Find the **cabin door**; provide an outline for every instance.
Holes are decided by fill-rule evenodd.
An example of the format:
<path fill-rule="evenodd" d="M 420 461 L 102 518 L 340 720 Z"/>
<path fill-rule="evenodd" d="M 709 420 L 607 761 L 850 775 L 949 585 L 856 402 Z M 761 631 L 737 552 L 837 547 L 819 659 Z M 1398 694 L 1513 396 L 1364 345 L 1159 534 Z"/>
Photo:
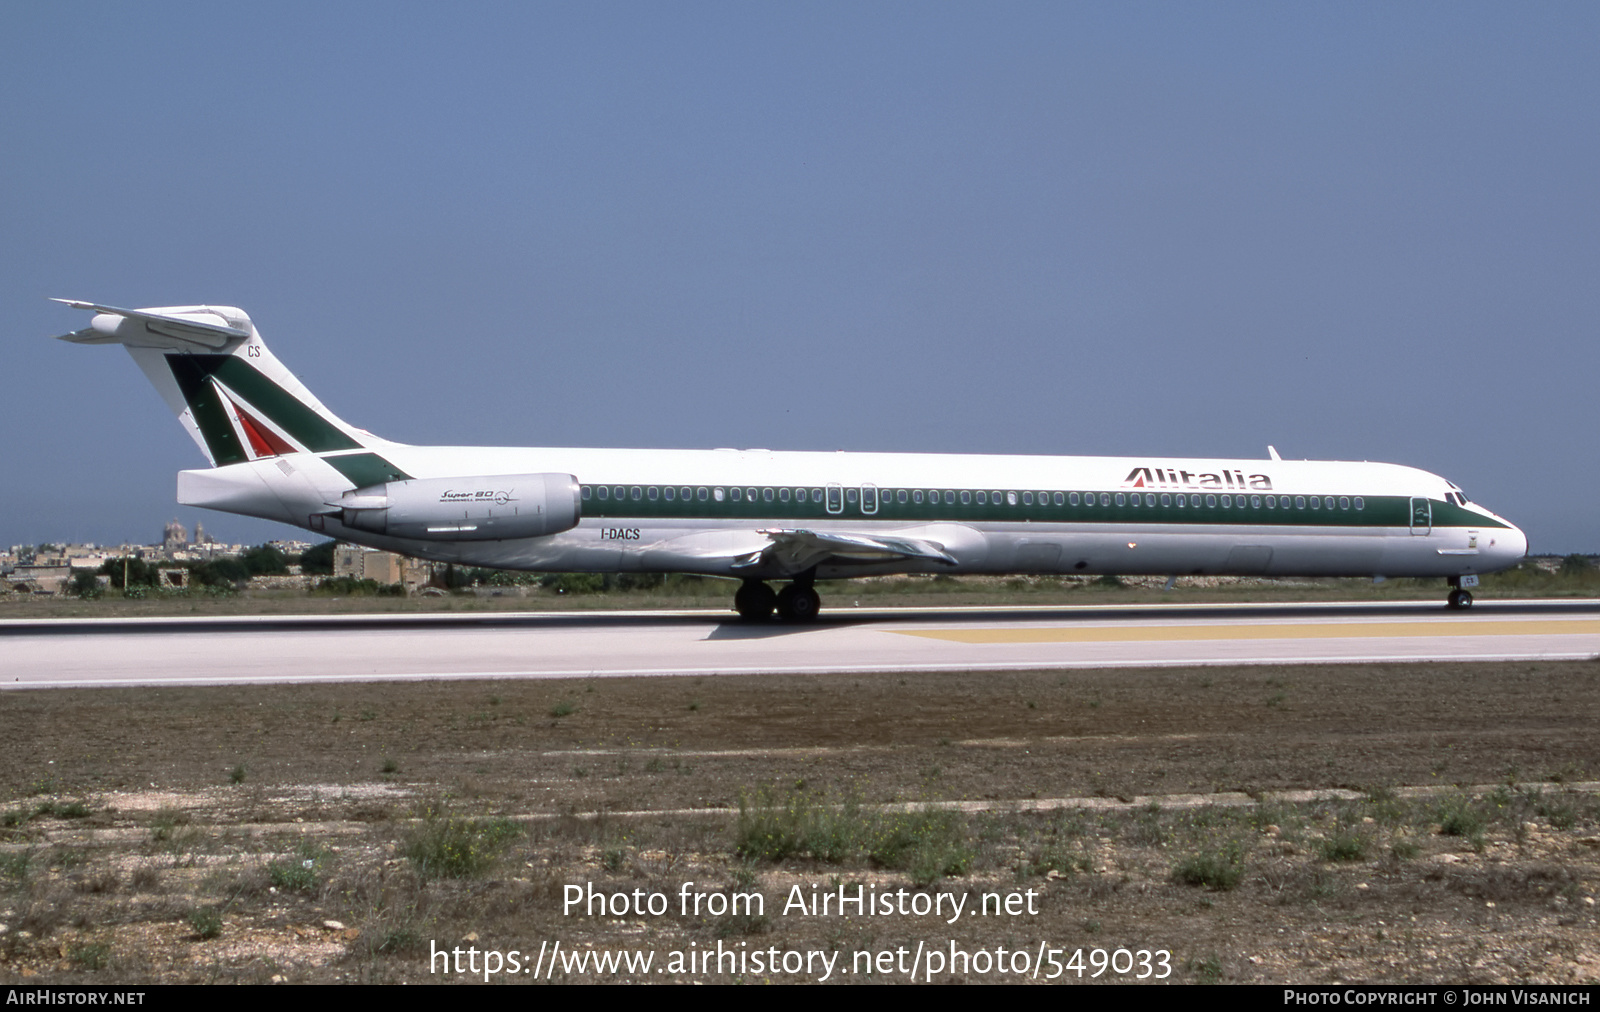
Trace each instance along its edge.
<path fill-rule="evenodd" d="M 1410 501 L 1410 534 L 1417 536 L 1425 536 L 1431 533 L 1431 500 L 1421 497 L 1412 497 Z"/>

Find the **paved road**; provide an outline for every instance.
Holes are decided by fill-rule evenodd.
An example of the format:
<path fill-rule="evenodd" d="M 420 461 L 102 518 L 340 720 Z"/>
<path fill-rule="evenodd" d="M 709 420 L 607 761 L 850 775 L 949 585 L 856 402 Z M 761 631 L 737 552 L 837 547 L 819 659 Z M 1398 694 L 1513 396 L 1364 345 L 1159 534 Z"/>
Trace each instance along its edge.
<path fill-rule="evenodd" d="M 813 625 L 743 624 L 725 612 L 622 612 L 30 621 L 0 621 L 0 689 L 56 687 L 480 678 L 1023 669 L 1128 666 L 1429 660 L 1582 659 L 1600 656 L 1600 600 L 1482 602 L 1469 613 L 1447 613 L 1438 602 L 1394 603 L 837 610 Z"/>

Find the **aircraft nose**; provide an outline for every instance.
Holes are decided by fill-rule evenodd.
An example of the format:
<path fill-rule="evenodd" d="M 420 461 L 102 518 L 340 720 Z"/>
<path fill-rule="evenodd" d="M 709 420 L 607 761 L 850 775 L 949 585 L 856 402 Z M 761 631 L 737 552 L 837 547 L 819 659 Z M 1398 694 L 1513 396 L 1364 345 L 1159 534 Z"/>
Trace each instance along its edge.
<path fill-rule="evenodd" d="M 1525 533 L 1519 528 L 1508 523 L 1507 529 L 1495 532 L 1493 550 L 1497 560 L 1508 566 L 1514 564 L 1526 557 L 1528 550 L 1528 542 Z"/>

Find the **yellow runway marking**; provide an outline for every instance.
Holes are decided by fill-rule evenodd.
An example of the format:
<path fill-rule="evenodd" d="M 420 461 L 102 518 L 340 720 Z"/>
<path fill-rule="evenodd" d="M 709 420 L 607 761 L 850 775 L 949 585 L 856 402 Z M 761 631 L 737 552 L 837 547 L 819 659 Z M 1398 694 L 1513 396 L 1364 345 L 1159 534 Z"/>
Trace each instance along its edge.
<path fill-rule="evenodd" d="M 1437 637 L 1528 635 L 1600 635 L 1600 621 L 1571 621 L 1446 620 L 1426 622 L 1301 623 L 1293 624 L 1223 625 L 1048 627 L 934 630 L 889 630 L 904 635 L 967 643 L 1019 643 L 1281 639 Z"/>

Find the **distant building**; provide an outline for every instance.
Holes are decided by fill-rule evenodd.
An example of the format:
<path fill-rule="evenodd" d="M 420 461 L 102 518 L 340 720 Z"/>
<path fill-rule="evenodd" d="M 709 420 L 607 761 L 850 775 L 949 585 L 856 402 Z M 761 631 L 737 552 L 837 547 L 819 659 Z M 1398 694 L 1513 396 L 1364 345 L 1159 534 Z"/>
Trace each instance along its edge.
<path fill-rule="evenodd" d="M 433 564 L 397 554 L 340 542 L 334 549 L 333 576 L 373 580 L 381 584 L 403 584 L 408 594 L 431 582 L 433 575 Z"/>
<path fill-rule="evenodd" d="M 190 544 L 188 531 L 178 520 L 174 519 L 165 526 L 163 536 L 163 549 L 169 552 L 186 548 Z"/>

